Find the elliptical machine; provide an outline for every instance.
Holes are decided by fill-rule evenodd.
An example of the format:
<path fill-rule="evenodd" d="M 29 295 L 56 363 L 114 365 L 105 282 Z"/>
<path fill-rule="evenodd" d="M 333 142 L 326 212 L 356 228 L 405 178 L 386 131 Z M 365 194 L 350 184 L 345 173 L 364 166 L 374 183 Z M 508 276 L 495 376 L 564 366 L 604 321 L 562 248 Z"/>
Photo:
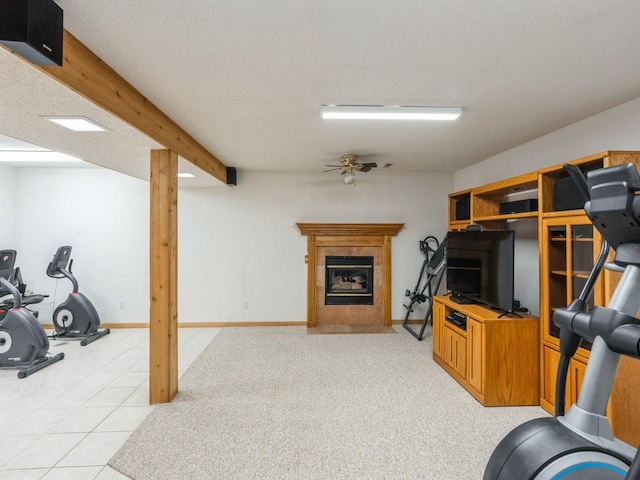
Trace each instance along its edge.
<path fill-rule="evenodd" d="M 580 297 L 567 308 L 555 310 L 553 320 L 560 328 L 560 346 L 561 356 L 556 384 L 556 417 L 532 420 L 516 428 L 505 437 L 494 451 L 485 469 L 484 480 L 581 480 L 640 480 L 640 455 L 635 448 L 615 438 L 605 414 L 621 354 L 640 359 L 640 320 L 635 316 L 640 309 L 640 198 L 636 193 L 640 188 L 640 176 L 634 165 L 630 163 L 589 172 L 586 180 L 577 166 L 564 165 L 586 199 L 585 212 L 603 238 L 603 247 Z M 583 338 L 593 341 L 593 345 L 577 403 L 564 415 L 564 394 L 567 366 Z M 610 245 L 616 252 L 613 264 L 607 264 L 606 268 L 623 272 L 622 277 L 611 298 L 607 307 L 595 307 L 591 312 L 587 311 L 586 303 L 598 275 L 605 264 Z"/>
<path fill-rule="evenodd" d="M 0 321 L 0 367 L 20 368 L 17 374 L 18 378 L 23 378 L 64 358 L 64 353 L 59 353 L 53 356 L 48 355 L 49 345 L 49 340 L 44 329 L 31 311 L 23 307 L 24 303 L 21 295 L 13 280 L 15 272 L 14 267 L 16 255 L 16 251 L 12 250 L 0 251 L 0 288 L 3 293 L 9 292 L 13 298 L 0 303 L 0 310 L 2 314 Z M 39 296 L 33 295 L 35 301 Z"/>
<path fill-rule="evenodd" d="M 56 307 L 53 314 L 53 321 L 55 332 L 50 338 L 81 338 L 80 345 L 84 346 L 97 340 L 110 333 L 110 329 L 99 330 L 100 320 L 98 313 L 93 305 L 86 296 L 78 291 L 78 282 L 71 272 L 73 261 L 70 257 L 72 246 L 62 246 L 57 250 L 48 266 L 46 273 L 49 277 L 57 279 L 66 278 L 72 282 L 73 289 L 65 301 Z"/>

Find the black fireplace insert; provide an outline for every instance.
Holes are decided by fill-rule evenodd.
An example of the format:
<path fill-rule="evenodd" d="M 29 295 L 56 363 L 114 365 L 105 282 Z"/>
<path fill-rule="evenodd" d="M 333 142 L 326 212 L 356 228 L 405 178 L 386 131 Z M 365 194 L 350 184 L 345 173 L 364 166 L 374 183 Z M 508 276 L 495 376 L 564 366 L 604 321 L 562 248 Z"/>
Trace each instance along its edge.
<path fill-rule="evenodd" d="M 373 290 L 374 278 L 373 273 L 374 267 L 373 256 L 326 256 L 325 261 L 325 305 L 373 305 Z"/>

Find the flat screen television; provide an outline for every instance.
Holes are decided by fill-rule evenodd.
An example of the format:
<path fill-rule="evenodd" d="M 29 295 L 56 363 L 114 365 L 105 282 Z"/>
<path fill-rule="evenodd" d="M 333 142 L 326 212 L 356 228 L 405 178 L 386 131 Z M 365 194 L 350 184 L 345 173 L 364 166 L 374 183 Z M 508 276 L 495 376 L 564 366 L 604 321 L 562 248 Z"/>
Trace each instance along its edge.
<path fill-rule="evenodd" d="M 508 312 L 513 311 L 514 287 L 514 230 L 486 230 L 484 231 L 460 231 L 449 232 L 447 238 L 447 289 L 454 300 L 460 303 L 481 303 Z"/>

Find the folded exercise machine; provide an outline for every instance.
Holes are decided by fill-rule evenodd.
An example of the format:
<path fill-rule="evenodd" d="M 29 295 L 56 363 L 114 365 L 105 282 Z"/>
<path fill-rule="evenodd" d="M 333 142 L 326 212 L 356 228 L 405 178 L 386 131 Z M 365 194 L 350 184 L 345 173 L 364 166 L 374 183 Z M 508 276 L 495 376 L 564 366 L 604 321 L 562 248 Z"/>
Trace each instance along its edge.
<path fill-rule="evenodd" d="M 640 456 L 637 449 L 615 438 L 605 413 L 621 354 L 640 359 L 640 320 L 636 316 L 640 308 L 640 196 L 636 195 L 640 188 L 640 175 L 632 163 L 591 171 L 586 179 L 576 166 L 566 165 L 565 168 L 574 179 L 586 200 L 585 209 L 588 217 L 603 237 L 603 247 L 580 297 L 567 308 L 555 310 L 553 320 L 560 328 L 560 348 L 561 356 L 556 383 L 556 416 L 532 420 L 516 428 L 503 439 L 491 456 L 484 474 L 484 480 L 534 479 L 539 480 L 640 480 Z M 583 338 L 592 341 L 593 345 L 577 403 L 564 416 L 564 393 L 567 366 Z M 597 277 L 603 267 L 624 272 L 606 308 L 599 306 L 588 312 L 586 303 Z M 610 247 L 616 249 L 613 264 L 604 264 Z"/>
<path fill-rule="evenodd" d="M 24 307 L 24 302 L 19 290 L 14 283 L 15 273 L 14 267 L 16 255 L 14 250 L 0 251 L 0 296 L 10 294 L 12 298 L 4 300 L 0 305 L 0 367 L 19 368 L 17 378 L 23 378 L 64 358 L 64 352 L 52 356 L 48 354 L 50 343 L 45 331 L 32 312 Z M 32 300 L 38 300 L 38 296 L 34 295 Z"/>
<path fill-rule="evenodd" d="M 110 329 L 99 330 L 100 320 L 98 313 L 93 305 L 87 297 L 78 291 L 78 283 L 72 272 L 73 261 L 70 257 L 72 246 L 61 246 L 56 252 L 46 271 L 48 276 L 56 279 L 67 278 L 72 282 L 73 289 L 65 301 L 56 307 L 53 314 L 53 321 L 55 332 L 50 338 L 80 338 L 80 346 L 85 346 L 110 333 Z"/>
<path fill-rule="evenodd" d="M 446 245 L 446 237 L 440 245 L 436 237 L 432 236 L 427 236 L 424 240 L 420 241 L 420 250 L 425 256 L 416 285 L 413 291 L 406 290 L 405 294 L 410 300 L 408 304 L 403 304 L 406 310 L 406 315 L 402 326 L 421 342 L 425 328 L 432 316 L 432 310 L 433 296 L 438 292 L 443 276 L 446 259 L 445 251 Z M 418 333 L 408 324 L 414 305 L 427 302 L 425 315 L 421 326 Z"/>

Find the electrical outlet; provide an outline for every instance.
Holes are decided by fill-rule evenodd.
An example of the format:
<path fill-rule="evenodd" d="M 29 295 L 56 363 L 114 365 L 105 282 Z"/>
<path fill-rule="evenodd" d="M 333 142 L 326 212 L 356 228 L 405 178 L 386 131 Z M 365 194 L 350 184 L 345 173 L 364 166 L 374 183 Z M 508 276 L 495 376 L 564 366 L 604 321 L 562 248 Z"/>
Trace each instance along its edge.
<path fill-rule="evenodd" d="M 120 309 L 125 309 L 125 302 L 126 301 L 122 300 L 120 302 Z"/>
<path fill-rule="evenodd" d="M 249 302 L 248 300 L 244 300 L 242 303 L 242 307 L 245 311 L 246 310 L 249 308 Z"/>

